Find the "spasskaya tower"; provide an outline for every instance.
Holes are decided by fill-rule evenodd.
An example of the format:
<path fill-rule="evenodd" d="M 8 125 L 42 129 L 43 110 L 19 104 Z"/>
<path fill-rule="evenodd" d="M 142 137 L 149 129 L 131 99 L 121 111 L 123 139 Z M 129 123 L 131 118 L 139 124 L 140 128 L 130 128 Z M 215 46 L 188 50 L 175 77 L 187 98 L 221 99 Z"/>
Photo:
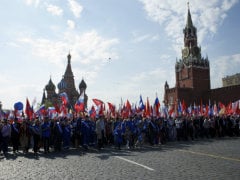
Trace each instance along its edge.
<path fill-rule="evenodd" d="M 175 67 L 176 83 L 176 87 L 171 89 L 170 90 L 166 81 L 165 86 L 165 93 L 164 100 L 165 104 L 170 106 L 176 105 L 178 101 L 182 101 L 183 100 L 189 105 L 194 102 L 199 103 L 204 94 L 210 90 L 210 68 L 209 64 L 208 57 L 204 58 L 201 54 L 201 48 L 202 47 L 198 46 L 197 29 L 193 24 L 190 11 L 189 4 L 188 5 L 187 20 L 184 30 L 183 28 L 184 40 L 184 46 L 182 50 L 182 57 L 176 61 Z"/>

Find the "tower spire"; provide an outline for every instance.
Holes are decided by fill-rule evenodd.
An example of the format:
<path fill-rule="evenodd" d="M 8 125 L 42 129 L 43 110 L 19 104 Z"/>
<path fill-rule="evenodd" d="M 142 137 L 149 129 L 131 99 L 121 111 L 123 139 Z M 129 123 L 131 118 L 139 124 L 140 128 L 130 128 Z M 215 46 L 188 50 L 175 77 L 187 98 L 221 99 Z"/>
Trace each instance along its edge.
<path fill-rule="evenodd" d="M 68 64 L 72 63 L 71 62 L 71 55 L 69 50 L 69 53 L 67 57 L 68 61 Z"/>
<path fill-rule="evenodd" d="M 193 25 L 190 11 L 190 7 L 189 2 L 187 3 L 188 9 L 188 13 L 187 18 L 186 27 L 192 27 Z"/>

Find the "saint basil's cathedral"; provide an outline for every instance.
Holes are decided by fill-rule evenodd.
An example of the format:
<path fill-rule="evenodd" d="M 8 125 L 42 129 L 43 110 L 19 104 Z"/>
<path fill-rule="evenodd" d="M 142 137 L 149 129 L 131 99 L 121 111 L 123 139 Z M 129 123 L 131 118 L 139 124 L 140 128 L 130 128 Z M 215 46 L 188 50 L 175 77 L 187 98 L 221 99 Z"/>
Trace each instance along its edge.
<path fill-rule="evenodd" d="M 86 90 L 87 86 L 83 78 L 79 85 L 79 93 L 77 90 L 75 86 L 74 76 L 72 71 L 71 64 L 71 56 L 72 55 L 68 54 L 67 59 L 67 66 L 64 74 L 61 81 L 59 82 L 57 86 L 58 90 L 58 93 L 56 93 L 56 87 L 52 81 L 51 77 L 48 83 L 45 87 L 43 93 L 42 101 L 41 104 L 46 104 L 50 103 L 50 105 L 57 105 L 61 104 L 61 96 L 60 98 L 61 93 L 66 93 L 67 95 L 68 101 L 68 105 L 70 109 L 74 109 L 73 108 L 79 97 L 83 92 L 84 94 L 84 104 L 86 108 L 87 106 L 88 97 L 86 94 Z"/>

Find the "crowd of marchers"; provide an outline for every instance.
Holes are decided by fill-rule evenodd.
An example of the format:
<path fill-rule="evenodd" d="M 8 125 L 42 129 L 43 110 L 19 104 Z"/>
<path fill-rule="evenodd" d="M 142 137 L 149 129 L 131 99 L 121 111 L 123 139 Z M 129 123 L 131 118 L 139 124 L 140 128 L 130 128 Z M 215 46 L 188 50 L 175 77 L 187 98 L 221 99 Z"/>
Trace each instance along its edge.
<path fill-rule="evenodd" d="M 209 116 L 210 117 L 198 116 L 194 117 L 188 116 L 171 117 L 167 118 L 159 117 L 143 117 L 140 115 L 134 115 L 128 118 L 123 118 L 119 117 L 113 118 L 107 118 L 103 116 L 92 118 L 87 115 L 81 115 L 74 117 L 61 117 L 53 119 L 46 117 L 34 120 L 24 119 L 20 121 L 17 117 L 11 122 L 6 119 L 1 120 L 0 125 L 0 149 L 1 155 L 8 156 L 10 148 L 14 155 L 17 155 L 20 151 L 25 154 L 33 152 L 35 156 L 39 155 L 40 149 L 46 154 L 51 153 L 55 151 L 59 152 L 65 149 L 83 147 L 86 151 L 91 147 L 99 150 L 106 146 L 113 146 L 117 149 L 121 149 L 123 147 L 128 149 L 141 148 L 144 144 L 155 145 L 164 144 L 170 141 L 183 141 L 210 138 L 219 138 L 227 136 L 231 137 L 240 135 L 240 119 L 239 115 Z"/>

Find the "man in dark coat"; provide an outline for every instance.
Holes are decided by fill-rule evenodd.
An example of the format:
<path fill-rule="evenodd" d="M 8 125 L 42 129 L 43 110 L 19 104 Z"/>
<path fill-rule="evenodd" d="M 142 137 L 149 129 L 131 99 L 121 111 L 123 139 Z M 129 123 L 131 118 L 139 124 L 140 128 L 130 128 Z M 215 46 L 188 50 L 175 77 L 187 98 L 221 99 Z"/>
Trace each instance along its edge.
<path fill-rule="evenodd" d="M 15 117 L 14 121 L 11 126 L 11 138 L 13 149 L 13 153 L 14 153 L 18 152 L 20 143 L 19 139 L 20 141 L 20 124 L 18 123 L 18 119 L 16 118 Z"/>

